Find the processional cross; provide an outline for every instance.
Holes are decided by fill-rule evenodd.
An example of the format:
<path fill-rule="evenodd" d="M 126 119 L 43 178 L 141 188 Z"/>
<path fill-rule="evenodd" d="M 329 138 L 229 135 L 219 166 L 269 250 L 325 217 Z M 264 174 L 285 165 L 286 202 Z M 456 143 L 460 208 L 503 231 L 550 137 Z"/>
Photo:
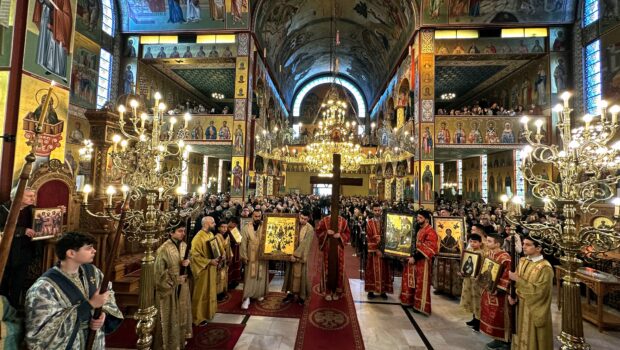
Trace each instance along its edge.
<path fill-rule="evenodd" d="M 340 166 L 341 162 L 341 154 L 333 153 L 333 177 L 329 178 L 314 176 L 310 176 L 310 184 L 332 184 L 331 209 L 331 222 L 330 224 L 331 228 L 334 232 L 338 232 L 338 220 L 340 192 L 340 186 L 348 185 L 349 186 L 363 186 L 363 179 L 357 178 L 345 178 L 341 177 L 341 170 Z"/>

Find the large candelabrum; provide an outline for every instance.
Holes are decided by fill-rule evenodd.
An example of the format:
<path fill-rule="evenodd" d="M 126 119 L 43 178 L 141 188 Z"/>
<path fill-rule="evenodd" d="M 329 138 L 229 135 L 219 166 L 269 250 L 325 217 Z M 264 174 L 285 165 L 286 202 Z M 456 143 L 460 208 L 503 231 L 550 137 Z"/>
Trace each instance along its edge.
<path fill-rule="evenodd" d="M 142 243 L 145 249 L 141 267 L 139 309 L 134 317 L 138 320 L 137 331 L 139 337 L 137 345 L 138 349 L 150 349 L 153 340 L 152 333 L 154 327 L 157 310 L 154 304 L 154 249 L 162 234 L 178 222 L 198 212 L 204 202 L 205 187 L 199 188 L 199 196 L 183 204 L 183 199 L 186 193 L 181 183 L 182 175 L 187 168 L 187 159 L 191 148 L 183 142 L 189 133 L 188 126 L 191 116 L 188 112 L 180 123 L 174 115 L 165 117 L 166 105 L 160 102 L 162 96 L 157 92 L 154 97 L 155 104 L 150 115 L 145 112 L 140 112 L 140 103 L 135 99 L 130 101 L 130 112 L 122 105 L 118 106 L 120 134 L 113 136 L 113 148 L 109 154 L 114 182 L 106 188 L 107 199 L 101 211 L 91 211 L 88 206 L 88 197 L 93 188 L 89 185 L 85 185 L 83 190 L 84 196 L 83 207 L 90 216 L 116 221 L 120 219 L 114 199 L 119 188 L 124 198 L 130 202 L 123 222 L 119 222 L 128 240 Z M 80 151 L 81 156 L 88 158 L 93 150 L 86 141 L 86 147 Z"/>
<path fill-rule="evenodd" d="M 527 229 L 532 238 L 541 242 L 548 253 L 553 253 L 559 257 L 562 265 L 568 272 L 563 278 L 562 287 L 562 324 L 561 333 L 558 338 L 562 345 L 560 349 L 591 349 L 584 338 L 579 281 L 575 274 L 585 259 L 595 259 L 603 254 L 620 246 L 620 234 L 614 227 L 606 227 L 598 228 L 582 224 L 575 218 L 579 216 L 596 214 L 597 209 L 592 205 L 610 200 L 616 194 L 616 185 L 620 178 L 620 141 L 610 146 L 606 145 L 613 139 L 618 127 L 619 106 L 610 107 L 611 119 L 607 116 L 607 105 L 603 100 L 600 106 L 600 115 L 594 116 L 587 113 L 583 118 L 583 126 L 572 128 L 570 116 L 572 110 L 569 106 L 570 93 L 566 92 L 561 96 L 565 103 L 557 105 L 554 109 L 559 115 L 559 145 L 547 145 L 542 143 L 541 123 L 536 123 L 537 131 L 534 135 L 527 127 L 527 117 L 523 117 L 524 129 L 523 135 L 529 144 L 521 152 L 523 177 L 532 188 L 533 196 L 543 200 L 546 211 L 556 211 L 561 215 L 559 223 L 527 223 L 521 215 L 522 199 L 516 196 L 512 198 L 506 218 L 512 225 L 520 225 Z M 534 169 L 537 164 L 548 164 L 558 176 L 550 180 Z M 614 223 L 620 222 L 620 199 L 615 199 Z M 503 197 L 505 208 L 507 203 L 507 198 Z"/>

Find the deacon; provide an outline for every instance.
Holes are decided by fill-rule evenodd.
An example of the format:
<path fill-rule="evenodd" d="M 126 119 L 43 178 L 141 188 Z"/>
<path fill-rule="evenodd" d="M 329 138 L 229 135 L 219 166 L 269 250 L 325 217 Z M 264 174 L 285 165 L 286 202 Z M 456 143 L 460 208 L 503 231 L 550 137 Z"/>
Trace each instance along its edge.
<path fill-rule="evenodd" d="M 250 299 L 253 298 L 262 301 L 267 293 L 269 281 L 268 276 L 268 261 L 263 260 L 259 260 L 260 243 L 261 239 L 262 217 L 262 210 L 258 208 L 252 212 L 252 221 L 244 226 L 241 231 L 242 237 L 242 241 L 240 247 L 240 254 L 242 262 L 245 266 L 242 309 L 248 309 L 250 304 Z"/>
<path fill-rule="evenodd" d="M 75 232 L 67 232 L 56 242 L 55 253 L 60 261 L 37 279 L 31 288 L 27 291 L 25 308 L 26 314 L 26 345 L 28 349 L 38 350 L 43 349 L 85 349 L 89 330 L 97 330 L 93 349 L 105 349 L 105 334 L 111 333 L 119 327 L 123 317 L 115 302 L 113 290 L 109 289 L 103 294 L 98 293 L 104 274 L 92 264 L 96 251 L 93 246 L 97 242 L 91 235 Z M 92 319 L 93 310 L 101 307 L 103 311 L 98 319 Z"/>
<path fill-rule="evenodd" d="M 228 223 L 228 231 L 225 237 L 230 237 L 232 256 L 228 263 L 228 290 L 235 289 L 241 282 L 241 261 L 239 252 L 241 240 L 241 234 L 239 228 L 239 217 L 232 217 Z"/>
<path fill-rule="evenodd" d="M 302 210 L 299 216 L 299 244 L 291 257 L 290 263 L 287 264 L 282 291 L 287 292 L 287 297 L 282 301 L 285 303 L 291 302 L 294 298 L 297 298 L 298 303 L 303 304 L 306 299 L 311 295 L 311 282 L 308 277 L 308 261 L 314 236 L 314 229 L 308 222 L 312 214 L 307 210 Z"/>
<path fill-rule="evenodd" d="M 332 218 L 328 215 L 319 222 L 316 232 L 319 240 L 319 248 L 323 253 L 321 275 L 321 289 L 325 294 L 325 300 L 329 301 L 333 300 L 337 300 L 341 297 L 344 290 L 345 275 L 344 270 L 344 245 L 349 241 L 350 233 L 346 220 L 342 217 L 338 215 L 338 226 L 337 233 L 330 228 Z M 332 215 L 337 215 L 337 213 L 332 213 Z"/>
<path fill-rule="evenodd" d="M 460 306 L 466 311 L 473 315 L 473 319 L 465 323 L 477 332 L 479 331 L 480 323 L 480 300 L 481 290 L 479 285 L 476 281 L 475 276 L 473 275 L 475 267 L 473 261 L 471 262 L 466 261 L 465 264 L 468 264 L 472 266 L 465 266 L 464 270 L 467 270 L 467 275 L 463 275 L 462 294 L 461 292 Z M 473 233 L 469 235 L 468 242 L 468 250 L 474 252 L 481 254 L 479 258 L 481 260 L 483 251 L 481 246 L 482 240 L 480 235 Z"/>
<path fill-rule="evenodd" d="M 217 301 L 222 301 L 225 297 L 228 290 L 228 262 L 232 257 L 232 252 L 231 248 L 227 222 L 222 220 L 218 226 L 218 233 L 214 236 L 217 240 L 222 257 L 218 266 L 217 273 Z"/>
<path fill-rule="evenodd" d="M 430 225 L 431 213 L 421 209 L 416 218 L 419 228 L 416 237 L 416 249 L 412 256 L 408 260 L 406 265 L 403 270 L 401 297 L 401 303 L 408 305 L 413 305 L 414 312 L 420 312 L 426 315 L 431 315 L 431 292 L 430 294 L 431 282 L 432 260 L 438 251 L 438 237 L 435 231 Z"/>
<path fill-rule="evenodd" d="M 207 320 L 211 320 L 217 311 L 216 288 L 217 267 L 220 259 L 215 259 L 211 250 L 209 241 L 214 239 L 215 222 L 213 217 L 209 216 L 204 216 L 201 221 L 201 229 L 192 240 L 190 253 L 191 269 L 194 280 L 192 307 L 193 323 L 200 326 L 206 326 Z"/>
<path fill-rule="evenodd" d="M 390 272 L 388 262 L 383 257 L 380 248 L 380 244 L 382 237 L 382 207 L 377 203 L 372 205 L 373 217 L 367 220 L 367 226 L 366 231 L 368 255 L 365 272 L 365 290 L 369 299 L 373 299 L 378 292 L 383 299 L 387 299 L 386 293 L 393 293 L 393 279 Z"/>
<path fill-rule="evenodd" d="M 186 340 L 192 337 L 192 322 L 190 288 L 187 278 L 187 273 L 181 275 L 181 266 L 187 268 L 190 263 L 189 259 L 183 259 L 188 248 L 184 240 L 186 233 L 186 225 L 182 222 L 172 227 L 169 238 L 158 248 L 155 263 L 156 299 L 159 322 L 156 322 L 154 349 L 175 350 L 184 348 Z"/>
<path fill-rule="evenodd" d="M 553 335 L 551 313 L 552 288 L 554 272 L 550 263 L 543 258 L 541 244 L 530 237 L 525 237 L 523 241 L 523 251 L 526 256 L 520 259 L 517 273 L 509 272 L 509 278 L 516 282 L 516 292 L 519 299 L 515 300 L 508 296 L 511 306 L 518 302 L 517 334 L 512 343 L 512 350 L 540 350 L 553 348 Z"/>
<path fill-rule="evenodd" d="M 478 279 L 483 285 L 483 291 L 481 297 L 481 305 L 480 330 L 484 333 L 494 339 L 486 346 L 491 349 L 508 349 L 510 346 L 509 342 L 511 330 L 509 322 L 508 311 L 509 313 L 506 295 L 509 287 L 509 273 L 511 265 L 511 257 L 507 252 L 501 249 L 503 243 L 503 239 L 499 233 L 488 233 L 486 240 L 486 246 L 487 250 L 485 259 L 490 259 L 503 266 L 503 273 L 499 278 L 494 289 L 490 290 L 488 281 L 484 281 L 484 276 L 481 274 Z"/>

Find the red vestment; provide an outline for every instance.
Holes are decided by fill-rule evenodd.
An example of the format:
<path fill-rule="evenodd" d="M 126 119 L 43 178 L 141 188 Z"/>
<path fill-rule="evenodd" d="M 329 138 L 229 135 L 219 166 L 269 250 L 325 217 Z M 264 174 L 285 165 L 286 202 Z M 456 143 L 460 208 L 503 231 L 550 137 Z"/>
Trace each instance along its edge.
<path fill-rule="evenodd" d="M 365 271 L 365 292 L 382 293 L 393 293 L 393 282 L 388 263 L 386 260 L 376 254 L 379 250 L 379 245 L 381 241 L 381 221 L 374 219 L 369 219 L 367 223 L 366 233 L 367 237 L 368 255 Z"/>
<path fill-rule="evenodd" d="M 507 294 L 510 285 L 510 281 L 508 276 L 511 266 L 511 256 L 506 252 L 502 250 L 496 252 L 488 251 L 486 257 L 502 265 L 503 269 L 502 275 L 496 286 L 496 291 L 495 295 L 491 294 L 486 288 L 482 291 L 481 303 L 480 331 L 496 339 L 504 341 L 509 341 L 511 332 L 510 323 L 510 319 L 508 307 Z"/>
<path fill-rule="evenodd" d="M 415 260 L 413 264 L 406 263 L 403 270 L 401 296 L 400 297 L 402 303 L 408 305 L 413 305 L 414 309 L 427 315 L 431 315 L 431 296 L 430 289 L 431 287 L 432 259 L 438 251 L 438 237 L 435 231 L 429 224 L 418 231 L 416 237 L 416 250 L 424 255 L 424 259 Z"/>
<path fill-rule="evenodd" d="M 331 220 L 331 216 L 325 216 L 319 223 L 317 227 L 316 232 L 319 242 L 319 248 L 323 253 L 322 266 L 321 291 L 328 291 L 328 287 L 332 287 L 329 292 L 343 293 L 344 287 L 344 245 L 350 240 L 350 231 L 346 220 L 339 216 L 338 219 L 338 229 L 336 232 L 340 234 L 340 238 L 336 239 L 326 233 L 330 229 Z M 337 273 L 336 266 L 329 266 L 330 247 L 337 250 Z M 335 289 L 330 285 L 329 281 L 337 278 Z M 335 273 L 337 275 L 330 275 L 329 272 Z"/>

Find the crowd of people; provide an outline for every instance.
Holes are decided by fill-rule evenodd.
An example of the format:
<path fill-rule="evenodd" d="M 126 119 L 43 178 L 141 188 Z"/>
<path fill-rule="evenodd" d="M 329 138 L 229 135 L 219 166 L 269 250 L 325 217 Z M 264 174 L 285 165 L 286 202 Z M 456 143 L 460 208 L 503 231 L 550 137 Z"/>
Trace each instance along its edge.
<path fill-rule="evenodd" d="M 518 105 L 510 108 L 499 105 L 497 102 L 489 102 L 485 100 L 477 101 L 471 106 L 464 106 L 454 109 L 437 108 L 437 115 L 464 116 L 518 116 L 526 114 L 533 115 L 541 115 L 543 111 L 540 107 L 534 104 L 528 106 Z"/>
<path fill-rule="evenodd" d="M 448 202 L 440 198 L 432 212 L 409 202 L 380 201 L 373 197 L 341 197 L 337 228 L 331 227 L 330 198 L 292 194 L 277 197 L 249 198 L 244 202 L 234 201 L 226 194 L 210 196 L 201 215 L 193 222 L 181 220 L 172 224 L 157 252 L 155 263 L 156 306 L 158 310 L 155 348 L 181 348 L 192 335 L 192 326 L 204 326 L 212 320 L 227 291 L 244 286 L 240 309 L 249 309 L 251 302 L 262 301 L 268 291 L 269 275 L 274 266 L 259 254 L 264 215 L 274 213 L 296 214 L 299 218 L 299 244 L 286 263 L 282 290 L 288 294 L 282 302 L 304 304 L 311 294 L 311 281 L 307 263 L 315 238 L 321 254 L 321 287 L 326 301 L 338 300 L 343 296 L 346 276 L 344 266 L 345 246 L 351 243 L 360 259 L 368 299 L 394 294 L 394 276 L 401 274 L 402 281 L 399 300 L 419 314 L 431 315 L 431 291 L 434 257 L 439 254 L 439 238 L 433 226 L 434 216 L 463 216 L 467 225 L 467 243 L 463 243 L 463 250 L 474 252 L 503 266 L 503 273 L 491 281 L 488 273 L 462 275 L 463 281 L 461 304 L 474 317 L 466 324 L 494 339 L 486 346 L 491 349 L 507 349 L 511 340 L 519 350 L 533 341 L 538 343 L 540 349 L 551 347 L 551 320 L 548 311 L 550 307 L 552 269 L 548 261 L 543 258 L 541 244 L 527 235 L 527 231 L 519 227 L 514 230 L 505 220 L 502 207 L 469 201 Z M 95 255 L 94 240 L 89 234 L 70 232 L 62 235 L 55 248 L 59 263 L 38 279 L 26 292 L 24 305 L 12 305 L 24 311 L 26 344 L 31 348 L 55 347 L 72 348 L 73 343 L 85 343 L 88 329 L 98 330 L 96 341 L 103 346 L 104 334 L 117 328 L 123 317 L 115 303 L 113 292 L 99 293 L 97 283 L 101 281 L 102 273 L 91 264 Z M 407 256 L 396 260 L 383 254 L 386 227 L 383 213 L 388 211 L 414 215 L 415 244 Z M 559 221 L 555 214 L 527 207 L 524 218 L 531 222 Z M 519 305 L 519 334 L 512 339 L 507 314 L 512 303 Z M 511 258 L 522 255 L 517 271 L 510 271 Z M 510 281 L 516 281 L 517 299 L 509 297 Z M 104 311 L 100 318 L 92 320 L 92 310 L 102 306 Z M 512 256 L 506 251 L 513 239 L 517 250 Z M 181 204 L 187 206 L 196 205 L 189 196 Z M 53 336 L 52 329 L 62 329 L 62 337 Z"/>

